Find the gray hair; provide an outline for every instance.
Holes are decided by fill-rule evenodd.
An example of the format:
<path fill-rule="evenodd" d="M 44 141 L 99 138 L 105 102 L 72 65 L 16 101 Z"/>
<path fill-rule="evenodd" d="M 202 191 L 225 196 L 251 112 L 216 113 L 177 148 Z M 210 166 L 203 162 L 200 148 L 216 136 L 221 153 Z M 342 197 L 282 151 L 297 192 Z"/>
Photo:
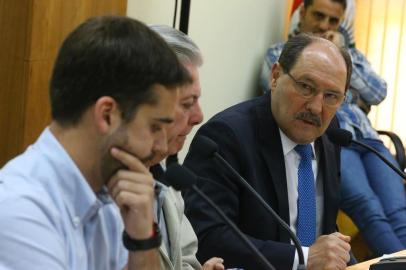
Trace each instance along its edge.
<path fill-rule="evenodd" d="M 174 52 L 178 58 L 180 62 L 190 63 L 198 67 L 203 64 L 203 58 L 200 50 L 191 38 L 182 32 L 173 28 L 169 26 L 163 25 L 149 25 L 150 29 L 151 29 L 157 33 L 166 41 L 169 46 Z"/>

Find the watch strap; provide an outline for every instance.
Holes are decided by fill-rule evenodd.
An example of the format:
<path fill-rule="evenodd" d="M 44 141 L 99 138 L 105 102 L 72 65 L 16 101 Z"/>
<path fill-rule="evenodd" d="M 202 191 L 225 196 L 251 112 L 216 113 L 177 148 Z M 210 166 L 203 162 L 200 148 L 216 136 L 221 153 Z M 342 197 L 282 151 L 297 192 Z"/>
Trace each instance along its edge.
<path fill-rule="evenodd" d="M 162 240 L 162 236 L 160 232 L 159 228 L 155 222 L 154 225 L 154 234 L 149 238 L 140 240 L 131 238 L 124 229 L 123 234 L 123 243 L 126 249 L 130 251 L 140 251 L 147 250 L 159 247 L 161 244 Z"/>

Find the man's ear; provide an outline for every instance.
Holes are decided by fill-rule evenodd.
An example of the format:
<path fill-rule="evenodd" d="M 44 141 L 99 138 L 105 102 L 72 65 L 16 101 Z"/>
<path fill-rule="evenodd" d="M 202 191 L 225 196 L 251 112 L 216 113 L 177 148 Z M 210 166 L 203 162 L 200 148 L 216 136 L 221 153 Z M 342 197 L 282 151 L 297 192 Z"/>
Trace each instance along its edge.
<path fill-rule="evenodd" d="M 104 96 L 99 98 L 96 102 L 94 106 L 94 118 L 96 127 L 99 132 L 106 134 L 111 132 L 111 130 L 115 130 L 120 124 L 122 120 L 121 117 L 121 112 L 117 103 L 115 99 L 108 96 Z"/>
<path fill-rule="evenodd" d="M 275 62 L 277 63 L 274 63 L 271 70 L 269 86 L 271 91 L 272 91 L 276 88 L 277 84 L 277 79 L 280 77 L 281 73 L 281 67 L 279 63 L 280 62 Z"/>

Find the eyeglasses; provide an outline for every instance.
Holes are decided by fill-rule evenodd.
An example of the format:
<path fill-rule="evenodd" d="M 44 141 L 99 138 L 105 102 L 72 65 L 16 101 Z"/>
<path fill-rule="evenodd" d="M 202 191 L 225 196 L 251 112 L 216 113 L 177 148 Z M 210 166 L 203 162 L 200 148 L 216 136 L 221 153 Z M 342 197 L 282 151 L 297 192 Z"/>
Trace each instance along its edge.
<path fill-rule="evenodd" d="M 334 107 L 338 107 L 343 102 L 346 97 L 346 95 L 341 93 L 330 91 L 326 91 L 324 92 L 320 90 L 318 90 L 307 83 L 302 81 L 297 80 L 288 72 L 284 72 L 294 81 L 295 85 L 295 89 L 300 95 L 306 99 L 310 99 L 315 96 L 319 94 L 321 91 L 323 94 L 323 103 L 328 106 Z"/>

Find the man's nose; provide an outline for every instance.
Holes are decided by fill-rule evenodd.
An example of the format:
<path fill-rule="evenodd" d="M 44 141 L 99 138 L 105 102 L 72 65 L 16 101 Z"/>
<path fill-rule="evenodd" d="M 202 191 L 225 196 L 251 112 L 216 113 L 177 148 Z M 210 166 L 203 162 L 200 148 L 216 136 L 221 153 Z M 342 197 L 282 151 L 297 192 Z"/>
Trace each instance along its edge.
<path fill-rule="evenodd" d="M 192 126 L 200 124 L 203 120 L 204 117 L 200 106 L 198 103 L 195 106 L 195 107 L 192 112 L 190 119 L 190 123 Z"/>
<path fill-rule="evenodd" d="M 165 129 L 162 130 L 162 131 L 158 133 L 153 145 L 153 151 L 162 154 L 166 154 L 168 150 L 168 147 L 167 134 Z"/>
<path fill-rule="evenodd" d="M 318 115 L 322 112 L 324 100 L 324 94 L 321 92 L 320 92 L 309 100 L 306 107 L 310 112 L 316 115 Z"/>
<path fill-rule="evenodd" d="M 330 26 L 329 19 L 330 18 L 326 17 L 321 21 L 319 23 L 319 27 L 322 32 L 326 32 L 326 31 L 330 30 Z"/>

